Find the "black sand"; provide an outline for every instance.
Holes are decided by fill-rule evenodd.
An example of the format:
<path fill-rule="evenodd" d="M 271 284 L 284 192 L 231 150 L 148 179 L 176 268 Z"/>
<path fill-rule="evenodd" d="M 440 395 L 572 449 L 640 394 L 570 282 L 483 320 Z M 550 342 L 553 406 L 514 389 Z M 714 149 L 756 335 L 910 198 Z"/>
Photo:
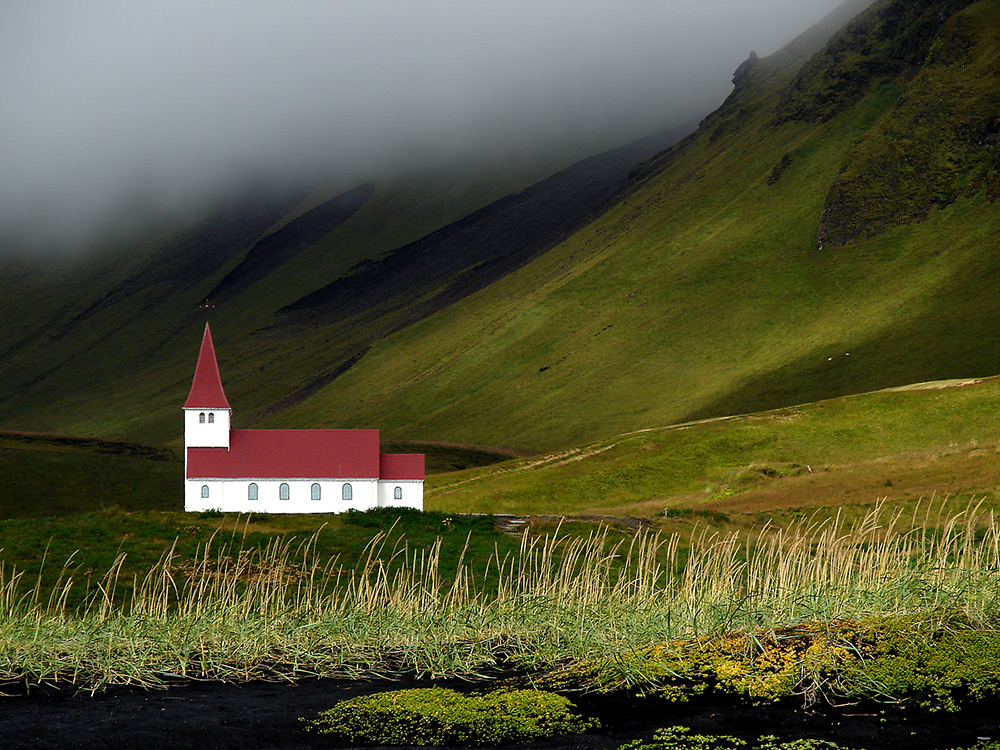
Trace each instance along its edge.
<path fill-rule="evenodd" d="M 393 682 L 378 680 L 359 681 L 324 679 L 289 684 L 260 682 L 238 685 L 215 683 L 187 683 L 160 690 L 117 688 L 93 695 L 69 688 L 36 690 L 0 699 L 0 749 L 5 750 L 78 748 L 156 750 L 212 750 L 225 748 L 283 750 L 336 747 L 329 739 L 303 732 L 300 716 L 310 718 L 344 698 L 389 689 L 430 685 L 428 681 Z M 632 739 L 649 736 L 660 726 L 684 725 L 705 733 L 730 734 L 750 739 L 770 733 L 787 740 L 806 736 L 825 739 L 850 747 L 927 750 L 971 746 L 980 737 L 1000 738 L 1000 704 L 983 705 L 961 714 L 937 714 L 875 706 L 805 711 L 795 706 L 757 708 L 707 699 L 687 704 L 672 704 L 659 699 L 595 696 L 575 699 L 582 712 L 600 717 L 605 727 L 600 732 L 508 747 L 601 749 L 614 748 Z M 456 689 L 472 687 L 467 683 L 436 682 Z"/>

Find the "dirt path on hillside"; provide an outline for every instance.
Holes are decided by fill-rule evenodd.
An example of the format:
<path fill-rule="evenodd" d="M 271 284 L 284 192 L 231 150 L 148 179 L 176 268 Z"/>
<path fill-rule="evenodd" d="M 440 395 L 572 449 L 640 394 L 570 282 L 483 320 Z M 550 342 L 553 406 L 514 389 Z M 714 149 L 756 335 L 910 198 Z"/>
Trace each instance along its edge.
<path fill-rule="evenodd" d="M 336 746 L 324 738 L 304 733 L 299 717 L 311 718 L 341 699 L 382 690 L 430 685 L 429 681 L 340 680 L 324 679 L 291 684 L 253 683 L 240 686 L 215 683 L 192 683 L 157 691 L 117 688 L 92 696 L 65 690 L 37 691 L 30 695 L 0 698 L 0 745 L 6 750 L 79 748 L 105 750 L 137 749 L 148 750 L 301 750 Z M 843 709 L 809 713 L 788 708 L 755 708 L 708 700 L 679 705 L 656 698 L 583 697 L 576 700 L 582 712 L 601 718 L 605 728 L 596 733 L 508 747 L 558 750 L 615 748 L 632 739 L 649 736 L 660 726 L 684 725 L 706 733 L 726 733 L 750 739 L 769 733 L 787 740 L 803 737 L 825 738 L 845 746 L 875 750 L 906 748 L 918 750 L 971 746 L 978 737 L 1000 738 L 998 702 L 961 715 L 904 713 L 894 709 Z M 441 685 L 465 691 L 471 687 L 468 682 L 438 681 Z"/>

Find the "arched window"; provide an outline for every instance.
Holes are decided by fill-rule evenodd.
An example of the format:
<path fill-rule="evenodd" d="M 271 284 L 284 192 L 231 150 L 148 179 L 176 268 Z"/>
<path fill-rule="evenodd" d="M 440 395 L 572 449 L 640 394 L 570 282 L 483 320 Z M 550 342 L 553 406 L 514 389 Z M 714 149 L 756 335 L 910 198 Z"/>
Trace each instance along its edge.
<path fill-rule="evenodd" d="M 205 423 L 206 419 L 206 417 L 205 413 L 200 413 L 199 416 L 199 423 Z"/>
<path fill-rule="evenodd" d="M 253 501 L 258 500 L 258 485 L 255 483 L 250 483 L 248 487 L 248 500 Z"/>
<path fill-rule="evenodd" d="M 397 500 L 401 500 L 402 498 L 402 489 L 400 486 L 396 486 L 394 490 L 394 499 Z"/>
<path fill-rule="evenodd" d="M 317 501 L 321 499 L 321 486 L 317 483 L 313 483 L 311 486 L 311 500 Z"/>
<path fill-rule="evenodd" d="M 212 425 L 215 421 L 214 417 L 214 413 L 209 413 L 208 416 L 208 423 Z"/>
<path fill-rule="evenodd" d="M 289 485 L 286 483 L 281 483 L 279 487 L 279 500 L 289 500 L 290 494 Z"/>
<path fill-rule="evenodd" d="M 343 485 L 342 492 L 342 499 L 346 501 L 352 500 L 353 493 L 352 492 L 352 485 L 348 483 Z"/>
<path fill-rule="evenodd" d="M 201 497 L 204 498 L 209 498 L 209 486 L 207 485 L 203 485 L 201 489 Z"/>

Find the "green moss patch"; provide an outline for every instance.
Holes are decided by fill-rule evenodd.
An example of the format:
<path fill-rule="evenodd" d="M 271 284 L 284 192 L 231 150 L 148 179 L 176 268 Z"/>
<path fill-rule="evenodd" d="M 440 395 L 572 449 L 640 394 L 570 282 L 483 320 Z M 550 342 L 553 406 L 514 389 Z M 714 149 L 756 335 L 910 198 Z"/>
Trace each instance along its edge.
<path fill-rule="evenodd" d="M 878 692 L 890 699 L 901 699 L 932 711 L 942 710 L 953 712 L 978 701 L 1000 695 L 1000 631 L 980 630 L 951 625 L 943 625 L 928 631 L 917 622 L 902 620 L 869 630 L 864 648 L 865 658 L 850 665 L 844 676 L 845 693 L 863 696 Z"/>
<path fill-rule="evenodd" d="M 836 750 L 847 747 L 833 742 L 819 739 L 805 738 L 783 741 L 772 735 L 765 735 L 750 741 L 727 735 L 706 735 L 693 732 L 688 727 L 677 726 L 657 730 L 650 740 L 635 740 L 619 747 L 618 750 Z M 1000 750 L 1000 742 L 988 740 L 981 740 L 969 750 Z M 861 747 L 853 750 L 863 750 Z"/>
<path fill-rule="evenodd" d="M 618 750 L 834 750 L 843 747 L 835 743 L 816 739 L 800 739 L 784 742 L 772 735 L 761 736 L 754 742 L 727 735 L 706 735 L 694 733 L 687 727 L 676 726 L 657 730 L 650 740 L 636 740 L 621 746 Z"/>
<path fill-rule="evenodd" d="M 574 705 L 564 697 L 548 692 L 533 690 L 498 691 L 481 695 L 465 695 L 439 687 L 379 693 L 343 701 L 306 724 L 307 730 L 331 736 L 344 741 L 369 745 L 402 745 L 491 744 L 526 741 L 566 734 L 577 734 L 599 726 L 599 721 L 574 714 Z"/>
<path fill-rule="evenodd" d="M 915 706 L 925 710 L 954 712 L 985 699 L 1000 696 L 1000 631 L 982 630 L 961 621 L 933 622 L 915 617 L 871 622 L 806 623 L 780 630 L 686 639 L 648 649 L 644 652 L 574 664 L 546 674 L 538 684 L 555 689 L 597 689 L 604 692 L 630 690 L 659 695 L 671 701 L 686 701 L 701 693 L 729 694 L 760 704 L 798 698 L 806 708 L 817 703 L 867 700 Z"/>

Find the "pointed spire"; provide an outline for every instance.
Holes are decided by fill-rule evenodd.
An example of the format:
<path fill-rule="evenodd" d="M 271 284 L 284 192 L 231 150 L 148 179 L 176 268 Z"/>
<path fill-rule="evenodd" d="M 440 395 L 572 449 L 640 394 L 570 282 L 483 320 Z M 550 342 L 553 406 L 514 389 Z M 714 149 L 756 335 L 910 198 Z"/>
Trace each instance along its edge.
<path fill-rule="evenodd" d="M 230 409 L 222 385 L 209 325 L 206 323 L 201 348 L 191 388 L 183 408 Z"/>

